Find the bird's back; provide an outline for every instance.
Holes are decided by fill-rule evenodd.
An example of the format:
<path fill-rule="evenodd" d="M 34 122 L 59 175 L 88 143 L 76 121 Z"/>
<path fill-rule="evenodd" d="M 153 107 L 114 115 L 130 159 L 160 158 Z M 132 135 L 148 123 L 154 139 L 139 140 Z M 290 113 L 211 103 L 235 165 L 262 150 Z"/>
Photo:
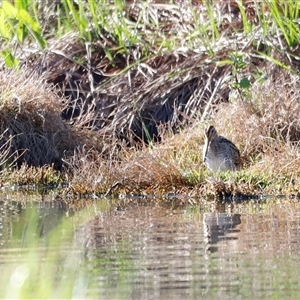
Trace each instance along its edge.
<path fill-rule="evenodd" d="M 240 167 L 240 153 L 238 149 L 231 141 L 224 137 L 216 134 L 211 138 L 207 139 L 206 146 L 204 150 L 204 161 L 208 168 L 213 171 L 217 171 L 236 170 Z"/>

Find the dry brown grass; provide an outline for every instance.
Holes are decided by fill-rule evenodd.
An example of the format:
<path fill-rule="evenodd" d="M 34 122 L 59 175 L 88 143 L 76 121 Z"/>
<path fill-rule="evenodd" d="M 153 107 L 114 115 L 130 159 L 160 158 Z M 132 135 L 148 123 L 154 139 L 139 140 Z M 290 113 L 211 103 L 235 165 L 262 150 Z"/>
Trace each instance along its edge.
<path fill-rule="evenodd" d="M 64 152 L 74 148 L 75 142 L 72 137 L 71 131 L 61 118 L 62 100 L 44 83 L 43 79 L 35 75 L 29 73 L 23 70 L 19 72 L 9 71 L 0 71 L 0 132 L 2 133 L 0 143 L 2 146 L 9 142 L 9 154 L 8 152 L 9 161 L 2 160 L 2 164 L 12 164 L 16 163 L 20 166 L 24 162 L 31 166 L 42 166 L 46 164 L 55 164 L 58 168 L 61 165 L 60 160 Z"/>
<path fill-rule="evenodd" d="M 217 110 L 211 117 L 211 121 L 217 128 L 219 132 L 237 144 L 245 158 L 244 169 L 239 172 L 226 174 L 221 176 L 210 174 L 202 165 L 202 148 L 204 137 L 204 128 L 209 123 L 196 120 L 189 126 L 175 135 L 171 132 L 163 132 L 160 143 L 147 145 L 137 148 L 129 148 L 123 143 L 106 139 L 97 132 L 71 127 L 60 119 L 58 102 L 49 102 L 49 100 L 60 101 L 40 80 L 30 77 L 25 80 L 21 75 L 15 75 L 15 80 L 10 82 L 10 89 L 3 89 L 1 114 L 3 130 L 14 132 L 11 145 L 17 145 L 14 141 L 16 135 L 26 135 L 26 140 L 33 139 L 28 145 L 35 145 L 40 148 L 35 153 L 40 156 L 51 153 L 63 154 L 66 149 L 70 150 L 69 155 L 64 155 L 65 173 L 58 173 L 50 166 L 36 168 L 23 164 L 17 173 L 2 175 L 10 182 L 17 184 L 44 184 L 67 181 L 70 187 L 62 193 L 75 194 L 121 194 L 140 195 L 177 193 L 197 197 L 205 195 L 213 196 L 270 193 L 290 193 L 297 194 L 300 183 L 300 163 L 297 144 L 298 124 L 297 114 L 298 106 L 298 88 L 294 76 L 282 72 L 280 78 L 272 78 L 262 84 L 253 86 L 252 97 L 246 101 L 236 100 L 231 103 L 219 105 Z M 53 143 L 55 134 L 61 130 L 65 134 L 65 138 Z M 38 141 L 47 139 L 46 146 L 55 148 L 45 151 Z M 36 140 L 34 136 L 42 134 L 42 138 Z M 16 99 L 20 100 L 16 110 Z M 9 73 L 7 78 L 11 78 L 13 73 Z M 11 153 L 19 149 L 12 148 Z M 39 83 L 43 90 L 39 90 Z M 276 122 L 280 118 L 281 122 Z"/>
<path fill-rule="evenodd" d="M 297 100 L 298 87 L 294 76 L 282 72 L 279 78 L 270 76 L 269 80 L 261 84 L 252 86 L 252 98 L 246 101 L 236 100 L 226 104 L 219 105 L 217 111 L 211 117 L 219 132 L 229 138 L 237 144 L 245 158 L 244 170 L 239 174 L 226 175 L 225 177 L 211 176 L 202 164 L 202 148 L 204 136 L 204 127 L 208 124 L 196 120 L 175 136 L 172 132 L 162 131 L 161 142 L 138 148 L 130 148 L 116 140 L 112 141 L 95 132 L 68 126 L 60 118 L 60 100 L 41 80 L 30 76 L 24 79 L 24 75 L 12 73 L 6 75 L 10 85 L 10 89 L 3 87 L 1 114 L 4 137 L 7 129 L 12 133 L 10 154 L 20 150 L 16 146 L 21 137 L 27 142 L 28 155 L 33 155 L 31 144 L 37 146 L 36 156 L 28 161 L 38 161 L 41 165 L 44 160 L 38 160 L 39 155 L 49 163 L 50 153 L 58 153 L 64 157 L 66 172 L 62 174 L 55 173 L 54 169 L 48 166 L 38 169 L 23 164 L 20 170 L 11 176 L 5 176 L 9 181 L 20 185 L 59 182 L 66 180 L 69 184 L 69 189 L 64 191 L 73 194 L 150 194 L 182 193 L 193 196 L 207 195 L 258 194 L 262 191 L 276 193 L 282 192 L 297 193 L 297 185 L 300 181 L 300 162 L 297 147 L 298 122 L 297 115 L 299 108 Z M 54 138 L 59 132 L 65 138 L 56 140 Z M 64 151 L 69 149 L 69 155 L 64 155 Z M 46 141 L 41 146 L 40 141 Z"/>
<path fill-rule="evenodd" d="M 288 145 L 289 147 L 296 146 L 300 138 L 300 122 L 299 118 L 300 108 L 299 97 L 300 97 L 298 77 L 282 70 L 278 77 L 278 67 L 272 67 L 268 72 L 269 77 L 267 81 L 262 84 L 257 83 L 253 85 L 251 99 L 244 102 L 235 100 L 230 104 L 225 104 L 218 107 L 220 108 L 214 117 L 214 124 L 238 145 L 241 149 L 244 156 L 249 158 L 264 154 L 271 155 L 276 155 L 284 145 Z"/>
<path fill-rule="evenodd" d="M 146 57 L 140 44 L 121 53 L 111 34 L 101 40 L 95 40 L 90 46 L 81 44 L 77 34 L 69 34 L 61 39 L 49 42 L 49 49 L 28 64 L 40 77 L 24 69 L 20 73 L 9 71 L 0 71 L 0 153 L 0 167 L 15 165 L 21 166 L 18 175 L 9 179 L 19 184 L 42 182 L 51 182 L 51 171 L 57 180 L 66 179 L 70 185 L 68 191 L 72 194 L 150 194 L 183 193 L 195 196 L 207 195 L 256 194 L 263 192 L 297 192 L 297 184 L 300 183 L 298 145 L 300 137 L 299 110 L 299 85 L 297 77 L 267 61 L 264 57 L 272 51 L 271 58 L 289 65 L 296 66 L 297 46 L 293 54 L 286 52 L 286 45 L 281 36 L 264 36 L 253 27 L 253 34 L 244 34 L 236 3 L 228 1 L 226 5 L 216 1 L 216 12 L 225 10 L 224 16 L 220 12 L 216 21 L 223 36 L 211 42 L 211 51 L 199 46 L 196 39 L 191 42 L 196 44 L 171 51 L 161 51 L 145 34 Z M 126 11 L 131 20 L 145 22 L 157 15 L 161 30 L 175 40 L 190 39 L 196 27 L 190 1 L 179 1 L 172 5 L 156 5 L 155 1 L 144 8 L 132 2 Z M 203 128 L 212 122 L 221 134 L 231 139 L 240 149 L 244 159 L 244 169 L 239 172 L 222 175 L 210 174 L 202 165 Z M 244 76 L 252 79 L 251 96 L 233 98 L 230 84 Z M 233 65 L 219 62 L 228 60 L 232 53 L 238 53 L 242 50 L 247 67 L 233 75 Z M 268 80 L 262 84 L 253 81 L 252 75 L 258 70 L 268 71 Z M 202 1 L 194 1 L 193 5 L 198 19 L 204 16 Z M 152 39 L 156 34 L 149 22 L 144 28 Z M 50 164 L 60 168 L 62 160 L 65 173 L 57 175 Z M 110 62 L 102 46 L 109 47 L 114 61 Z M 205 41 L 196 29 L 200 44 Z M 210 42 L 212 36 L 210 31 L 205 42 Z M 226 20 L 230 11 L 232 22 Z M 41 170 L 34 167 L 42 166 Z M 257 51 L 263 54 L 259 57 Z"/>
<path fill-rule="evenodd" d="M 194 120 L 188 118 L 189 126 L 174 135 L 172 131 L 161 130 L 160 143 L 147 145 L 136 148 L 130 147 L 116 138 L 106 136 L 100 131 L 91 131 L 84 127 L 70 125 L 61 120 L 62 100 L 46 85 L 42 79 L 25 73 L 1 72 L 2 79 L 6 79 L 6 85 L 2 84 L 0 117 L 3 134 L 1 140 L 3 147 L 3 168 L 11 154 L 21 167 L 17 173 L 9 174 L 3 172 L 2 185 L 6 181 L 18 184 L 46 184 L 66 180 L 70 187 L 63 193 L 76 194 L 123 194 L 140 195 L 178 193 L 197 197 L 203 195 L 230 195 L 270 193 L 290 193 L 297 194 L 300 183 L 300 163 L 298 151 L 299 127 L 298 113 L 299 85 L 294 75 L 282 71 L 279 76 L 272 76 L 274 70 L 270 68 L 268 80 L 262 84 L 253 84 L 252 95 L 248 100 L 232 99 L 230 103 L 220 104 L 210 111 L 210 121 L 201 122 L 199 117 Z M 204 136 L 204 127 L 211 122 L 216 126 L 219 132 L 236 143 L 245 159 L 244 169 L 239 172 L 220 176 L 210 174 L 202 165 L 202 148 Z M 54 163 L 63 156 L 65 173 L 58 173 L 49 165 Z M 45 166 L 40 169 L 33 166 Z"/>
<path fill-rule="evenodd" d="M 150 146 L 145 145 L 141 148 L 128 148 L 119 144 L 117 151 L 112 149 L 111 158 L 101 155 L 98 151 L 94 150 L 82 149 L 73 156 L 66 160 L 69 167 L 68 178 L 70 185 L 70 192 L 77 194 L 93 193 L 109 195 L 110 194 L 147 195 L 172 193 L 177 192 L 184 187 L 193 187 L 186 175 L 193 172 L 200 174 L 203 170 L 201 152 L 201 146 L 203 137 L 199 125 L 195 125 L 194 130 L 186 130 L 180 134 L 176 135 L 168 135 L 161 143 Z"/>

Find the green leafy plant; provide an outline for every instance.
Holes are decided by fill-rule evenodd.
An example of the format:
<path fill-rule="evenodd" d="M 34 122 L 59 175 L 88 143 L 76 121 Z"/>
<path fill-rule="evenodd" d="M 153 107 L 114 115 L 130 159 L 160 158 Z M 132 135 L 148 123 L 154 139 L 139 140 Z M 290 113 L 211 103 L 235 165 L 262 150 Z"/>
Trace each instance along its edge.
<path fill-rule="evenodd" d="M 15 1 L 14 5 L 8 1 L 2 1 L 2 4 L 0 8 L 0 38 L 8 43 L 8 44 L 12 44 L 16 41 L 18 45 L 22 45 L 26 39 L 30 37 L 32 40 L 36 41 L 40 48 L 43 49 L 46 47 L 46 40 L 42 37 L 42 33 L 38 22 L 30 15 L 28 11 L 29 5 L 29 1 L 24 0 L 22 1 Z M 14 67 L 18 66 L 19 62 L 14 56 L 11 50 L 7 49 L 1 51 L 1 55 L 4 59 L 7 66 L 10 67 Z"/>

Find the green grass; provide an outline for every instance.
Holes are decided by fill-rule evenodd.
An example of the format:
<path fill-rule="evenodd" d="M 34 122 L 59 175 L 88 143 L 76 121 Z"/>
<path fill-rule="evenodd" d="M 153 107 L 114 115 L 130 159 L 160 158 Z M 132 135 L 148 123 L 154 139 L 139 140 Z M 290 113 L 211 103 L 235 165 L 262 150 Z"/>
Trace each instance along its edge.
<path fill-rule="evenodd" d="M 201 51 L 212 55 L 216 52 L 215 45 L 222 45 L 222 40 L 227 33 L 223 32 L 222 25 L 224 21 L 214 6 L 209 2 L 204 2 L 201 15 L 197 8 L 188 2 L 184 2 L 184 17 L 179 17 L 180 8 L 172 4 L 165 4 L 163 8 L 173 19 L 172 23 L 167 19 L 160 19 L 159 8 L 146 2 L 141 2 L 136 6 L 140 13 L 132 20 L 130 14 L 134 15 L 125 1 L 117 0 L 112 4 L 105 0 L 80 0 L 76 2 L 69 0 L 63 0 L 60 5 L 49 4 L 49 7 L 42 7 L 38 2 L 30 0 L 18 1 L 13 4 L 8 1 L 3 0 L 0 10 L 0 37 L 4 42 L 2 48 L 6 48 L 10 53 L 14 54 L 15 40 L 16 36 L 19 47 L 28 42 L 34 42 L 42 49 L 46 48 L 49 34 L 55 38 L 68 32 L 73 31 L 83 43 L 97 41 L 102 44 L 108 58 L 113 61 L 115 52 L 120 53 L 129 53 L 134 48 L 139 47 L 145 57 L 151 52 L 172 51 L 185 46 L 190 49 L 202 49 Z M 266 1 L 254 1 L 258 23 L 253 23 L 247 14 L 247 10 L 239 1 L 237 4 L 241 14 L 242 31 L 249 40 L 253 39 L 258 27 L 263 29 L 261 38 L 267 42 L 271 34 L 278 37 L 282 36 L 289 47 L 294 47 L 299 39 L 300 32 L 297 23 L 299 11 L 299 2 L 290 0 L 286 1 L 264 0 Z M 171 24 L 176 26 L 176 31 L 171 29 Z M 47 38 L 44 34 L 43 30 L 47 30 Z M 269 8 L 267 14 L 265 8 Z"/>

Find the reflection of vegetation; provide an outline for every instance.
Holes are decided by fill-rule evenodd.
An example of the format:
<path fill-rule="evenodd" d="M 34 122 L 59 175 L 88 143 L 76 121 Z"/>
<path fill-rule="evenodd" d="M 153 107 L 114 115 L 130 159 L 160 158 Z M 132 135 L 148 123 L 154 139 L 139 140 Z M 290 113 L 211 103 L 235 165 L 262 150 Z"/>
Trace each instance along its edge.
<path fill-rule="evenodd" d="M 62 298 L 67 299 L 86 296 L 81 294 L 89 280 L 88 271 L 84 264 L 85 259 L 83 254 L 84 250 L 83 245 L 74 244 L 74 231 L 83 221 L 92 217 L 93 210 L 85 210 L 71 218 L 55 219 L 60 210 L 56 211 L 50 210 L 51 219 L 48 218 L 45 225 L 44 215 L 39 210 L 35 206 L 26 209 L 26 215 L 21 214 L 13 229 L 13 236 L 7 252 L 11 248 L 14 254 L 10 263 L 6 261 L 0 266 L 1 272 L 1 289 L 0 298 L 29 299 Z M 97 206 L 98 210 L 105 210 L 105 203 L 100 202 Z M 52 229 L 45 230 L 45 226 L 53 225 L 56 221 L 56 226 Z"/>
<path fill-rule="evenodd" d="M 34 208 L 27 209 L 27 213 L 20 227 L 16 229 L 14 240 L 15 242 L 10 246 L 19 250 L 19 255 L 15 257 L 17 265 L 8 265 L 8 267 L 2 270 L 2 278 L 9 279 L 7 288 L 1 287 L 1 298 L 29 299 L 60 298 L 71 298 L 76 276 L 76 270 L 80 261 L 76 255 L 75 249 L 63 250 L 63 245 L 69 245 L 72 240 L 74 231 L 69 220 L 55 229 L 50 233 L 41 238 L 41 225 L 37 210 Z M 63 264 L 59 265 L 62 260 Z M 19 234 L 19 239 L 16 238 Z"/>
<path fill-rule="evenodd" d="M 154 294 L 159 299 L 176 299 L 178 292 L 185 295 L 185 299 L 194 298 L 216 299 L 220 293 L 226 298 L 235 298 L 240 297 L 248 299 L 279 298 L 295 298 L 300 289 L 295 283 L 299 277 L 300 270 L 298 261 L 299 217 L 292 212 L 299 211 L 299 202 L 283 199 L 253 200 L 230 205 L 217 202 L 196 206 L 180 206 L 172 209 L 131 200 L 125 205 L 125 200 L 114 199 L 114 206 L 105 199 L 94 202 L 91 206 L 76 213 L 71 217 L 63 210 L 58 218 L 55 210 L 50 209 L 45 223 L 46 211 L 41 203 L 36 205 L 27 204 L 27 208 L 18 212 L 18 220 L 9 219 L 14 225 L 7 240 L 11 244 L 1 249 L 1 263 L 0 298 L 27 299 L 127 299 L 131 298 L 152 299 Z M 204 241 L 205 235 L 204 226 L 211 226 L 221 238 L 208 241 L 217 251 L 213 253 L 209 252 Z M 236 223 L 232 218 L 237 212 L 243 216 Z M 212 216 L 211 221 L 204 222 L 205 213 Z M 55 222 L 54 228 L 45 229 L 44 225 Z M 221 217 L 215 218 L 220 213 Z"/>

